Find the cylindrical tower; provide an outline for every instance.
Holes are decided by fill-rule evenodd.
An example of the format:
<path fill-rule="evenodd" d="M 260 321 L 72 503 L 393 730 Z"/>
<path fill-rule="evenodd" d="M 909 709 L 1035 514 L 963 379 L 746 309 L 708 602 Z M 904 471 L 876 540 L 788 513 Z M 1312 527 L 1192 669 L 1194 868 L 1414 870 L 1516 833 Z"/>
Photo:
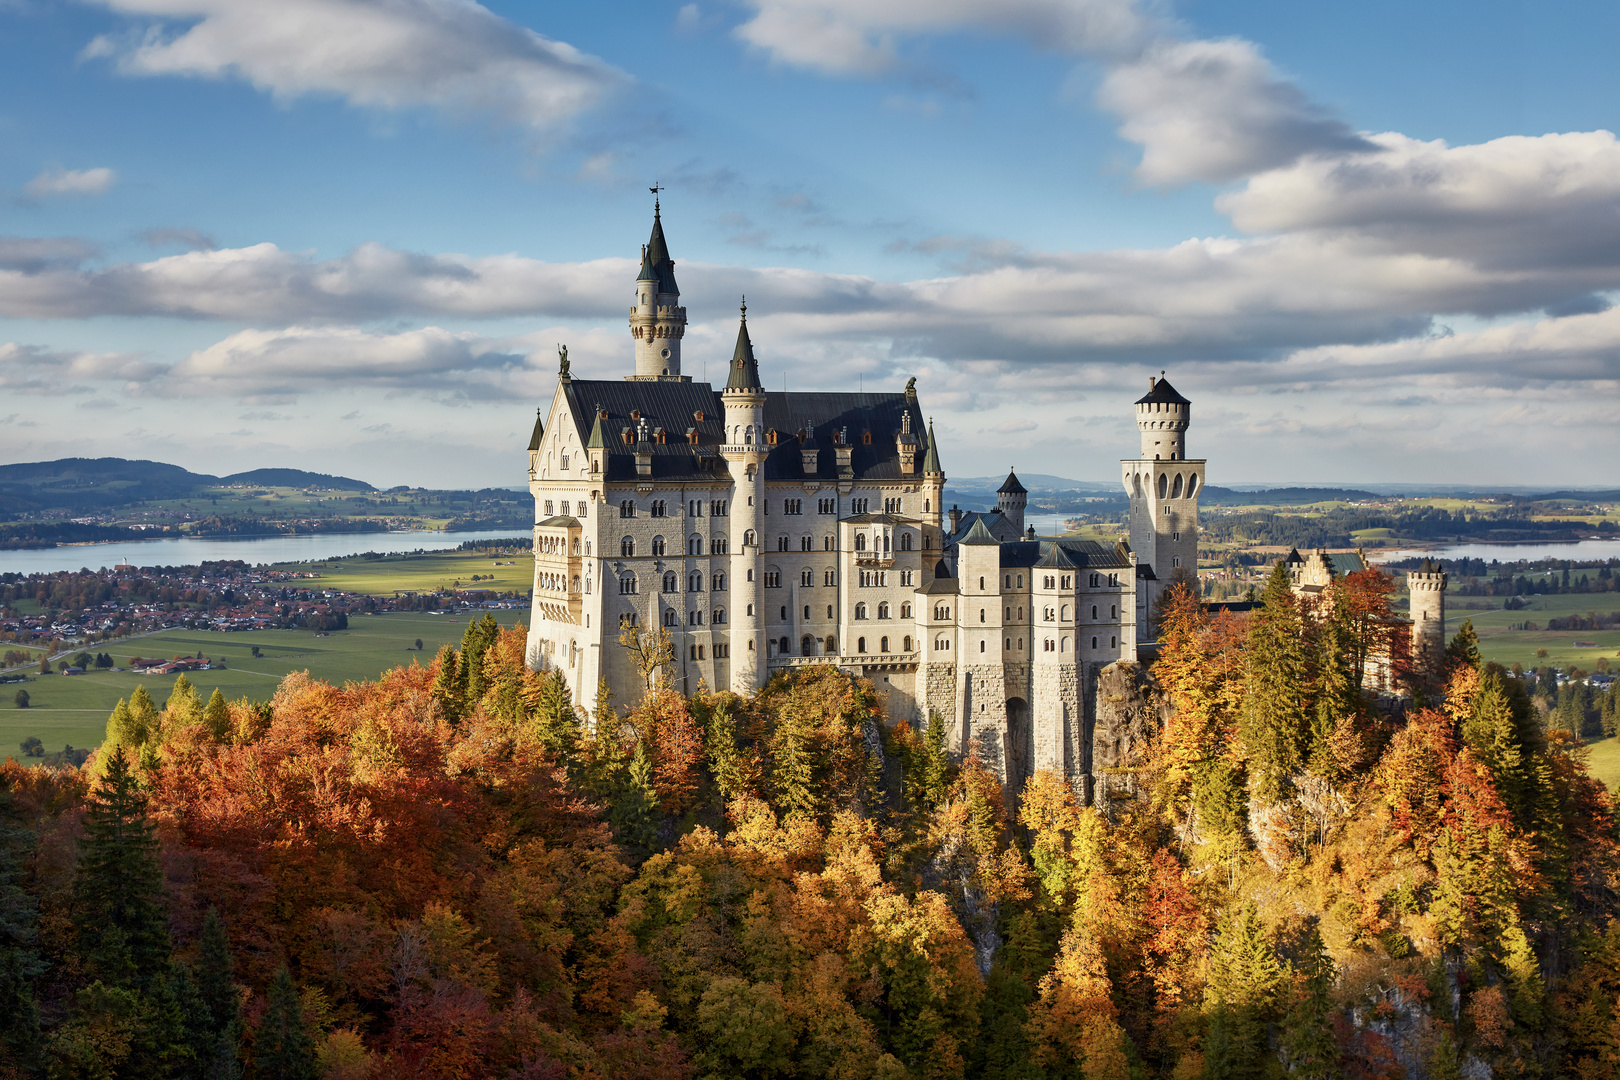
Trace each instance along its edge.
<path fill-rule="evenodd" d="M 1190 401 L 1178 393 L 1164 379 L 1150 377 L 1150 392 L 1136 403 L 1137 421 L 1141 438 L 1141 458 L 1145 460 L 1182 460 L 1186 459 L 1185 444 L 1185 433 L 1190 422 Z"/>
<path fill-rule="evenodd" d="M 1445 592 L 1448 576 L 1439 563 L 1425 559 L 1416 570 L 1408 571 L 1407 578 L 1412 623 L 1411 638 L 1411 655 L 1415 671 L 1426 674 L 1438 674 L 1443 666 L 1446 646 L 1445 627 Z"/>
<path fill-rule="evenodd" d="M 727 462 L 733 483 L 733 501 L 729 511 L 729 567 L 732 596 L 730 675 L 732 691 L 745 696 L 762 686 L 766 675 L 766 650 L 761 603 L 762 563 L 760 556 L 761 517 L 764 504 L 764 463 L 768 448 L 764 440 L 766 395 L 761 385 L 746 322 L 745 303 L 728 381 L 722 393 L 725 416 L 725 437 L 720 451 Z"/>
<path fill-rule="evenodd" d="M 1022 533 L 1024 529 L 1024 518 L 1027 500 L 1027 490 L 1017 478 L 1014 471 L 1010 470 L 1007 478 L 997 491 L 997 504 L 1003 515 L 1018 533 Z"/>
<path fill-rule="evenodd" d="M 636 378 L 645 380 L 678 379 L 681 375 L 681 342 L 687 322 L 685 309 L 679 303 L 679 291 L 661 224 L 659 207 L 655 200 L 655 218 L 649 243 L 643 248 L 641 268 L 636 284 L 636 304 L 630 311 L 629 323 L 635 343 Z"/>

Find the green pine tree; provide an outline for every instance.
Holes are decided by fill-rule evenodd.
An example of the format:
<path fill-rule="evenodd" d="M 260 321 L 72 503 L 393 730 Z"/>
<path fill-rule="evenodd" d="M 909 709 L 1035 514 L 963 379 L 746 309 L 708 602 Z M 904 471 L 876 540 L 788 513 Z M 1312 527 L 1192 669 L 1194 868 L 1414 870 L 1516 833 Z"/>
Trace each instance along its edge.
<path fill-rule="evenodd" d="M 184 674 L 179 674 L 165 705 L 167 723 L 171 730 L 179 730 L 201 722 L 203 715 L 203 705 L 192 683 Z"/>
<path fill-rule="evenodd" d="M 168 971 L 170 947 L 155 830 L 146 815 L 146 798 L 137 785 L 124 749 L 118 746 L 111 754 L 100 782 L 87 798 L 85 827 L 74 888 L 74 924 L 81 952 L 93 974 L 112 986 L 150 986 Z"/>
<path fill-rule="evenodd" d="M 562 672 L 555 670 L 543 676 L 533 720 L 540 744 L 564 763 L 577 761 L 580 732 L 578 720 L 572 704 L 570 689 Z"/>
<path fill-rule="evenodd" d="M 724 801 L 728 802 L 744 793 L 745 785 L 742 756 L 738 748 L 736 717 L 732 702 L 736 700 L 725 696 L 717 698 L 712 696 L 701 702 L 694 700 L 694 713 L 702 719 L 704 731 L 704 746 L 709 772 Z"/>
<path fill-rule="evenodd" d="M 1332 1027 L 1332 1004 L 1329 996 L 1334 979 L 1334 968 L 1316 928 L 1311 927 L 1303 943 L 1298 994 L 1282 1021 L 1280 1043 L 1289 1076 L 1312 1080 L 1329 1080 L 1340 1075 L 1338 1047 Z"/>
<path fill-rule="evenodd" d="M 1266 1075 L 1271 1057 L 1268 1033 L 1269 1024 L 1277 1018 L 1278 995 L 1290 974 L 1278 959 L 1251 901 L 1233 912 L 1221 929 L 1211 955 L 1211 968 L 1207 991 L 1210 1009 L 1210 1030 L 1206 1045 L 1206 1076 L 1214 1080 L 1255 1080 Z"/>
<path fill-rule="evenodd" d="M 34 992 L 35 980 L 46 970 L 37 947 L 37 904 L 24 887 L 20 858 L 33 843 L 33 833 L 16 826 L 11 815 L 11 792 L 0 788 L 0 1062 L 9 1058 L 28 1071 L 37 1066 L 41 1049 L 39 1018 Z"/>
<path fill-rule="evenodd" d="M 203 712 L 203 722 L 211 737 L 217 742 L 225 742 L 231 734 L 231 724 L 228 704 L 221 690 L 217 686 L 210 696 Z"/>
<path fill-rule="evenodd" d="M 815 778 L 815 762 L 802 723 L 795 717 L 783 717 L 771 741 L 771 777 L 777 810 L 786 817 L 814 817 L 818 808 Z"/>
<path fill-rule="evenodd" d="M 621 845 L 642 859 L 651 854 L 657 842 L 657 818 L 658 796 L 653 781 L 653 764 L 644 742 L 638 741 L 628 767 L 622 774 L 622 782 L 610 809 L 609 821 L 615 836 Z"/>
<path fill-rule="evenodd" d="M 1338 780 L 1341 769 L 1333 751 L 1333 735 L 1343 724 L 1352 723 L 1359 711 L 1360 701 L 1346 648 L 1346 638 L 1340 613 L 1337 608 L 1323 628 L 1318 666 L 1319 674 L 1315 708 L 1312 712 L 1307 760 L 1310 771 L 1329 780 Z"/>
<path fill-rule="evenodd" d="M 199 994 L 207 1010 L 212 1032 L 231 1038 L 234 1055 L 235 1040 L 239 1037 L 241 1024 L 240 999 L 234 980 L 234 961 L 227 936 L 216 909 L 211 906 L 207 912 L 200 940 L 196 971 L 196 978 Z"/>
<path fill-rule="evenodd" d="M 1267 583 L 1261 609 L 1256 614 L 1247 639 L 1248 685 L 1238 735 L 1250 762 L 1248 768 L 1251 790 L 1262 803 L 1277 802 L 1288 790 L 1291 775 L 1300 769 L 1305 731 L 1304 699 L 1306 668 L 1301 619 L 1286 566 L 1279 561 Z"/>
<path fill-rule="evenodd" d="M 453 725 L 457 725 L 464 715 L 463 693 L 465 681 L 460 670 L 458 653 L 448 644 L 441 648 L 437 657 L 438 669 L 430 692 L 433 699 L 438 703 L 448 722 Z"/>
<path fill-rule="evenodd" d="M 1446 664 L 1449 669 L 1464 665 L 1476 668 L 1481 667 L 1482 661 L 1477 634 L 1472 625 L 1471 618 L 1465 621 L 1446 648 Z"/>
<path fill-rule="evenodd" d="M 317 1074 L 314 1047 L 303 1012 L 299 995 L 284 964 L 277 971 L 268 990 L 268 1005 L 254 1043 L 256 1076 L 265 1080 L 314 1080 Z"/>

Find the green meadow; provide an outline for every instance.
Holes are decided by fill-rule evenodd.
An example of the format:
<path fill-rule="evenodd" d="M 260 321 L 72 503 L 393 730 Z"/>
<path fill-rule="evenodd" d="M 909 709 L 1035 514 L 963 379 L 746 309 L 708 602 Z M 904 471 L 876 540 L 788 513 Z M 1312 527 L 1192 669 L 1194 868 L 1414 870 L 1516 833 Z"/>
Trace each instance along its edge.
<path fill-rule="evenodd" d="M 392 596 L 396 593 L 426 593 L 443 589 L 490 590 L 527 595 L 532 585 L 534 566 L 532 553 L 491 555 L 487 553 L 450 551 L 419 554 L 395 554 L 374 558 L 346 557 L 319 562 L 277 564 L 278 570 L 318 573 L 320 587 L 345 590 L 365 595 Z"/>
<path fill-rule="evenodd" d="M 1544 628 L 1550 618 L 1620 611 L 1620 593 L 1600 593 L 1535 596 L 1525 598 L 1531 605 L 1515 612 L 1502 609 L 1503 598 L 1476 598 L 1448 597 L 1447 633 L 1452 636 L 1465 620 L 1471 620 L 1480 639 L 1481 651 L 1485 658 L 1509 666 L 1517 662 L 1526 668 L 1548 665 L 1564 668 L 1576 665 L 1590 672 L 1596 670 L 1596 660 L 1606 656 L 1615 667 L 1620 669 L 1620 630 L 1587 631 L 1513 630 L 1508 627 L 1530 621 Z M 1459 606 L 1467 601 L 1492 603 L 1491 610 L 1467 610 Z M 1540 648 L 1548 650 L 1545 659 L 1535 655 Z M 1576 646 L 1577 642 L 1591 642 L 1591 646 Z"/>
<path fill-rule="evenodd" d="M 205 699 L 217 687 L 229 698 L 268 699 L 285 674 L 307 669 L 312 676 L 338 684 L 373 679 L 389 667 L 416 662 L 429 663 L 441 645 L 459 643 L 470 616 L 388 613 L 351 616 L 350 629 L 319 637 L 307 630 L 269 630 L 229 633 L 174 629 L 90 650 L 110 652 L 121 667 L 133 656 L 168 657 L 198 653 L 227 662 L 226 669 L 190 673 L 188 677 Z M 66 743 L 80 748 L 100 745 L 111 708 L 142 684 L 161 708 L 177 676 L 138 676 L 125 672 L 93 671 L 81 676 L 45 675 L 25 684 L 0 684 L 0 756 L 16 756 L 19 743 L 30 735 L 42 739 L 48 752 L 60 751 Z M 526 611 L 492 612 L 502 627 L 526 621 Z M 18 689 L 27 690 L 31 700 L 28 709 L 17 708 L 13 700 Z M 250 654 L 255 645 L 262 651 L 257 659 Z M 423 647 L 419 654 L 414 645 L 419 637 Z"/>

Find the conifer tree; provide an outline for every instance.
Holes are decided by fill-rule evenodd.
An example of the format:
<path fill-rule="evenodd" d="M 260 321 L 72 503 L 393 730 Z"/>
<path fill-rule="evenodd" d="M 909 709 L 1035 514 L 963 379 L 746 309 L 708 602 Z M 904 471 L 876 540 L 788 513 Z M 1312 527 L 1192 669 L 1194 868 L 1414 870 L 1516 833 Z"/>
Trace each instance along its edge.
<path fill-rule="evenodd" d="M 154 827 L 146 816 L 146 798 L 137 785 L 124 749 L 118 746 L 112 753 L 100 782 L 87 798 L 85 829 L 74 888 L 74 923 L 82 953 L 94 974 L 110 985 L 150 985 L 168 969 L 170 945 Z"/>
<path fill-rule="evenodd" d="M 542 676 L 540 690 L 533 719 L 536 735 L 540 743 L 560 761 L 568 763 L 577 759 L 579 743 L 579 725 L 572 703 L 571 692 L 561 671 L 555 670 Z"/>
<path fill-rule="evenodd" d="M 0 788 L 0 1062 L 9 1059 L 29 1070 L 38 1063 L 40 1047 L 39 1013 L 34 994 L 35 981 L 45 968 L 37 947 L 37 906 L 32 896 L 23 888 L 19 852 L 33 840 L 31 834 L 10 823 L 11 793 Z"/>
<path fill-rule="evenodd" d="M 298 993 L 284 964 L 277 971 L 269 987 L 267 1008 L 254 1042 L 255 1075 L 263 1080 L 314 1080 L 317 1074 L 315 1054 Z"/>
<path fill-rule="evenodd" d="M 433 699 L 438 703 L 448 722 L 452 725 L 458 724 L 464 714 L 463 693 L 466 681 L 460 670 L 458 653 L 447 644 L 440 649 L 436 659 L 437 670 L 430 693 Z"/>
<path fill-rule="evenodd" d="M 609 822 L 618 841 L 641 858 L 650 855 L 657 841 L 657 820 L 658 794 L 653 782 L 653 765 L 644 741 L 638 741 L 628 767 L 622 774 L 622 783 L 610 809 Z"/>
<path fill-rule="evenodd" d="M 203 722 L 211 737 L 218 742 L 224 742 L 230 736 L 231 730 L 229 706 L 221 690 L 217 686 L 210 696 L 203 712 Z"/>
<path fill-rule="evenodd" d="M 1305 653 L 1301 637 L 1301 619 L 1286 566 L 1279 561 L 1266 585 L 1262 608 L 1255 617 L 1247 639 L 1248 692 L 1238 731 L 1248 759 L 1251 791 L 1264 803 L 1275 802 L 1286 793 L 1290 775 L 1300 769 L 1304 736 Z"/>
<path fill-rule="evenodd" d="M 1446 648 L 1446 665 L 1448 669 L 1460 666 L 1479 668 L 1483 662 L 1479 647 L 1478 636 L 1472 625 L 1471 619 L 1467 619 L 1462 625 Z"/>
<path fill-rule="evenodd" d="M 1321 635 L 1318 666 L 1319 676 L 1315 708 L 1311 719 L 1308 764 L 1310 771 L 1335 782 L 1346 769 L 1346 763 L 1340 763 L 1346 731 L 1353 737 L 1355 716 L 1359 711 L 1360 701 L 1347 657 L 1343 620 L 1337 607 L 1328 619 Z"/>
<path fill-rule="evenodd" d="M 1287 975 L 1260 923 L 1255 905 L 1247 901 L 1229 917 L 1212 950 L 1208 991 L 1211 1030 L 1206 1045 L 1206 1077 L 1243 1080 L 1265 1076 L 1269 1054 L 1268 1026 L 1275 1016 L 1278 993 Z"/>
<path fill-rule="evenodd" d="M 1332 1003 L 1329 996 L 1332 987 L 1334 968 L 1317 929 L 1313 926 L 1308 931 L 1302 943 L 1297 994 L 1282 1022 L 1280 1043 L 1289 1076 L 1310 1080 L 1329 1080 L 1340 1075 L 1338 1047 L 1332 1028 Z"/>
<path fill-rule="evenodd" d="M 177 731 L 201 722 L 203 713 L 203 706 L 200 698 L 190 680 L 183 673 L 178 676 L 164 707 L 164 726 L 166 730 Z"/>
<path fill-rule="evenodd" d="M 704 748 L 709 771 L 723 799 L 728 802 L 747 792 L 748 787 L 744 773 L 742 756 L 738 749 L 735 711 L 732 698 L 725 695 L 715 695 L 703 702 L 694 701 L 694 709 L 703 721 L 704 735 Z"/>
<path fill-rule="evenodd" d="M 234 980 L 234 962 L 225 930 L 216 910 L 212 905 L 207 912 L 200 940 L 195 979 L 200 997 L 209 1018 L 210 1029 L 220 1044 L 228 1043 L 230 1056 L 234 1059 L 241 1029 L 240 1000 Z"/>
<path fill-rule="evenodd" d="M 486 614 L 482 620 L 469 622 L 464 635 L 460 652 L 460 671 L 463 687 L 462 706 L 465 712 L 471 712 L 481 700 L 487 687 L 487 681 L 483 666 L 483 658 L 486 650 L 494 641 L 499 631 L 492 616 Z"/>

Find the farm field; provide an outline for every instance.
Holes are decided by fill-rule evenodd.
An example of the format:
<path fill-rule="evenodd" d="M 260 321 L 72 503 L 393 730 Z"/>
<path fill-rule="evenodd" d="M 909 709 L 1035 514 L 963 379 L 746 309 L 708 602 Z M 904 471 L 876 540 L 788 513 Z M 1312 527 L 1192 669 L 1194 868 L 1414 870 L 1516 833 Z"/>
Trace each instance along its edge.
<path fill-rule="evenodd" d="M 313 677 L 339 684 L 376 678 L 384 669 L 413 662 L 429 663 L 441 645 L 459 643 L 470 617 L 466 614 L 434 616 L 423 612 L 351 616 L 350 629 L 319 638 L 308 630 L 268 630 L 225 634 L 179 629 L 166 631 L 90 651 L 110 651 L 121 667 L 133 656 L 167 656 L 202 653 L 211 659 L 225 658 L 227 669 L 189 673 L 188 677 L 205 700 L 217 686 L 228 698 L 267 699 L 285 674 L 307 669 Z M 15 756 L 19 742 L 32 735 L 42 739 L 48 752 L 60 751 L 66 743 L 81 748 L 100 745 L 111 708 L 142 684 L 160 708 L 168 696 L 177 676 L 137 676 L 126 672 L 94 671 L 81 676 L 46 675 L 24 684 L 0 685 L 0 756 Z M 502 627 L 526 620 L 526 611 L 492 612 Z M 31 699 L 30 709 L 18 709 L 13 702 L 17 689 L 27 689 Z M 413 650 L 416 638 L 423 640 L 422 653 Z M 251 657 L 252 646 L 261 648 L 262 657 Z"/>
<path fill-rule="evenodd" d="M 1588 768 L 1592 776 L 1604 783 L 1613 792 L 1620 792 L 1620 739 L 1610 738 L 1589 744 Z"/>
<path fill-rule="evenodd" d="M 391 596 L 397 593 L 423 593 L 452 588 L 514 592 L 525 596 L 533 585 L 533 555 L 528 552 L 494 555 L 483 552 L 449 552 L 402 554 L 370 558 L 348 557 L 321 562 L 277 564 L 277 570 L 318 572 L 320 586 L 368 595 Z"/>
<path fill-rule="evenodd" d="M 1490 610 L 1468 610 L 1448 605 L 1446 625 L 1448 636 L 1453 635 L 1465 619 L 1473 621 L 1484 657 L 1510 667 L 1515 661 L 1527 668 L 1548 665 L 1564 668 L 1573 665 L 1592 671 L 1598 658 L 1606 656 L 1620 668 L 1620 630 L 1588 631 L 1510 630 L 1510 626 L 1530 621 L 1544 627 L 1550 618 L 1620 610 L 1620 593 L 1598 593 L 1537 596 L 1529 597 L 1530 606 L 1517 611 L 1506 611 L 1500 606 L 1505 598 L 1473 598 L 1477 602 L 1483 599 L 1496 605 Z M 1543 647 L 1549 652 L 1545 659 L 1537 658 L 1536 651 Z M 1595 647 L 1575 647 L 1577 641 L 1595 643 Z"/>

